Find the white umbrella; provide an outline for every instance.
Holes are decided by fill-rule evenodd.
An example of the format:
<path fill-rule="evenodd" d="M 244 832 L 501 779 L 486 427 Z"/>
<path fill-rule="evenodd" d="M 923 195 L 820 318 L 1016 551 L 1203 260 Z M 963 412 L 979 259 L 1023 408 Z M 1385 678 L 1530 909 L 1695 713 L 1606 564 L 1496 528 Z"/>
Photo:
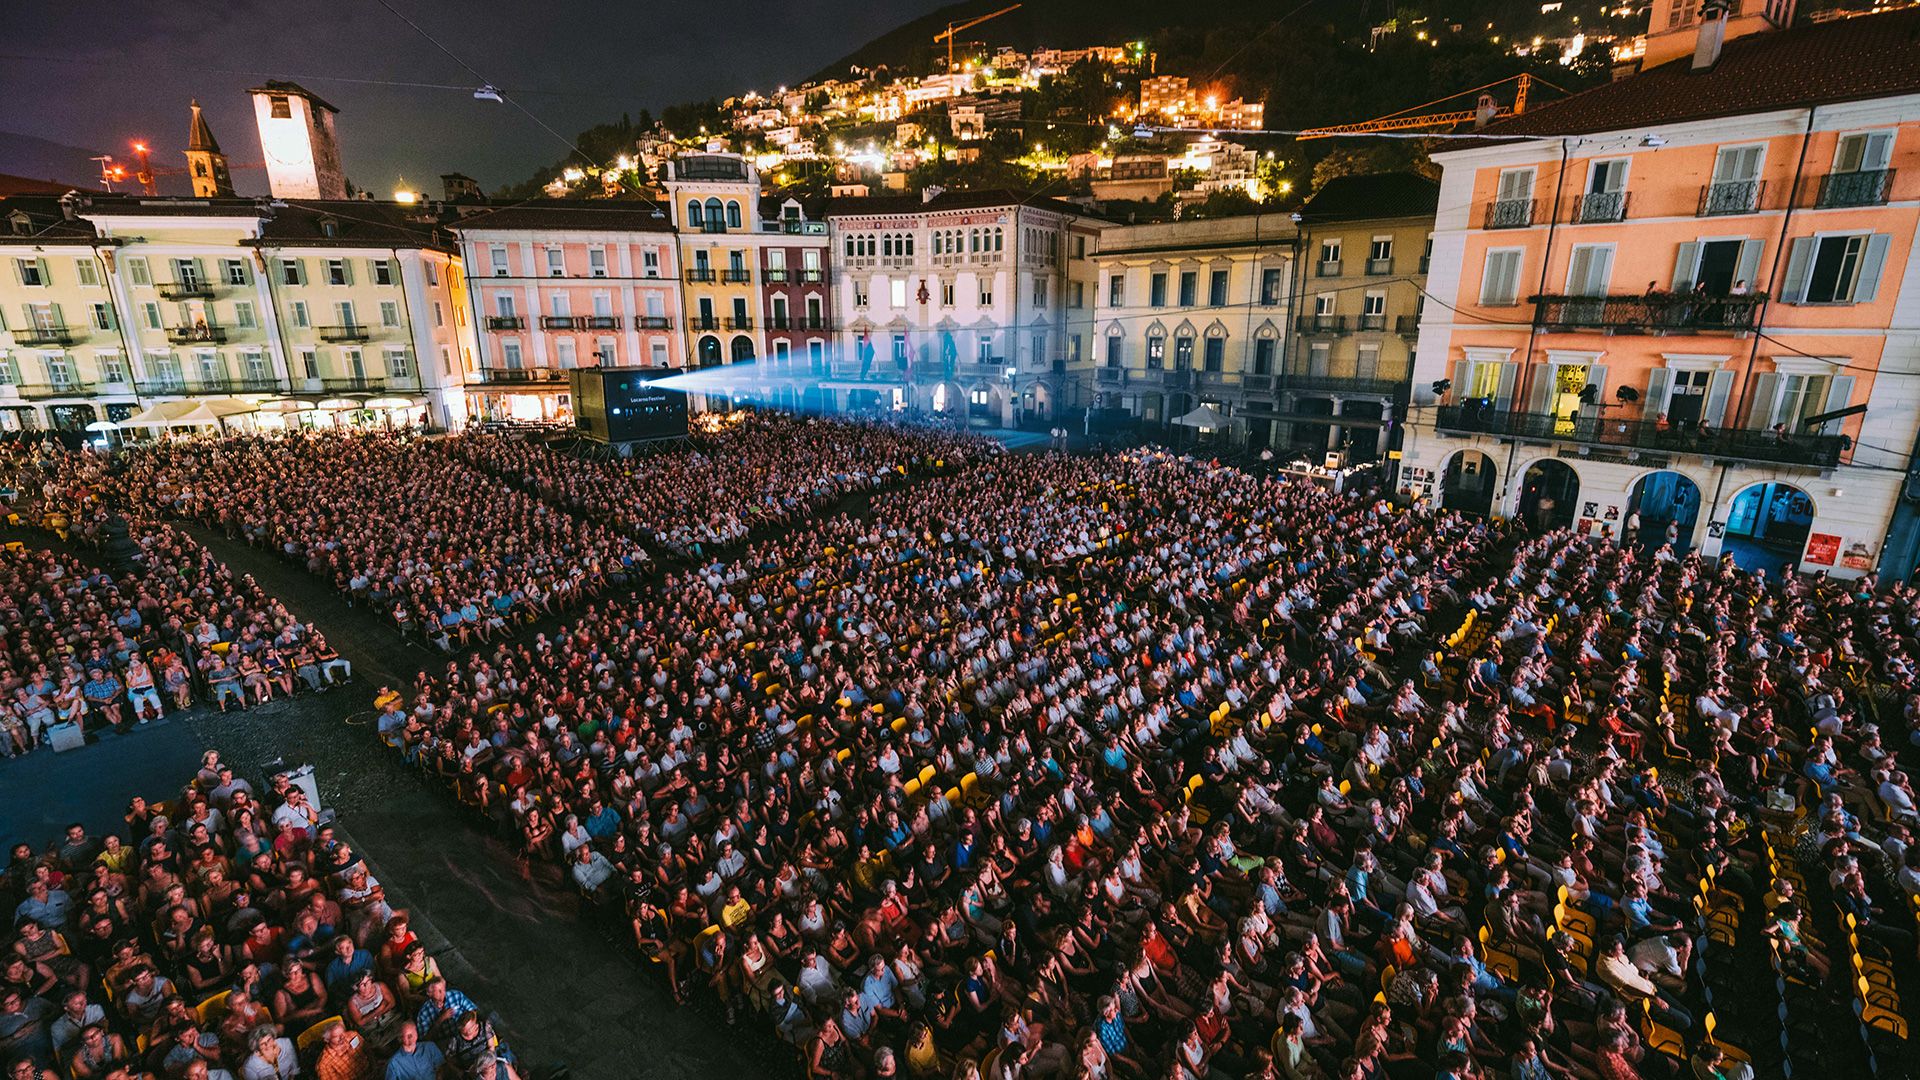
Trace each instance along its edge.
<path fill-rule="evenodd" d="M 96 432 L 115 431 L 119 430 L 119 425 L 111 421 L 101 420 L 97 420 L 86 425 L 85 431 Z"/>

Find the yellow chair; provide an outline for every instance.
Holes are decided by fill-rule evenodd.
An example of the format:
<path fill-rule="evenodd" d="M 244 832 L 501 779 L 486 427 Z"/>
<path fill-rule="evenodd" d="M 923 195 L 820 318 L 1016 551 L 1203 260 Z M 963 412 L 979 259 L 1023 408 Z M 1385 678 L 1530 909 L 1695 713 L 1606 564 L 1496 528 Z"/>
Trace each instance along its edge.
<path fill-rule="evenodd" d="M 1717 1016 L 1711 1011 L 1707 1011 L 1704 1019 L 1705 1039 L 1707 1043 L 1720 1049 L 1727 1058 L 1751 1064 L 1751 1056 L 1748 1052 L 1717 1037 L 1716 1031 L 1718 1026 Z"/>
<path fill-rule="evenodd" d="M 1871 1028 L 1893 1034 L 1904 1040 L 1908 1037 L 1907 1024 L 1899 1009 L 1898 997 L 1884 990 L 1877 991 L 1862 977 L 1856 981 L 1857 996 L 1855 1010 L 1861 1023 Z"/>
<path fill-rule="evenodd" d="M 1643 1036 L 1650 1047 L 1683 1063 L 1688 1057 L 1683 1037 L 1673 1029 L 1658 1022 L 1651 1016 L 1650 999 L 1642 999 L 1640 1003 L 1642 1007 L 1641 1028 Z"/>
<path fill-rule="evenodd" d="M 196 1006 L 196 1016 L 203 1027 L 212 1024 L 225 1014 L 231 990 L 227 990 L 211 996 Z"/>
<path fill-rule="evenodd" d="M 304 1055 L 311 1053 L 320 1042 L 329 1028 L 344 1023 L 343 1017 L 334 1016 L 322 1020 L 302 1031 L 295 1041 L 298 1052 Z"/>

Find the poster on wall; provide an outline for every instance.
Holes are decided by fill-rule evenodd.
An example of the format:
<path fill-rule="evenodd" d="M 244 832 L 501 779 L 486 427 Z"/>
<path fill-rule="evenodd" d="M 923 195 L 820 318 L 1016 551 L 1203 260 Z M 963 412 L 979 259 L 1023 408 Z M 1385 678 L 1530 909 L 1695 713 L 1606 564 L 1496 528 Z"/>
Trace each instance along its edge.
<path fill-rule="evenodd" d="M 1854 541 L 1847 546 L 1841 557 L 1841 566 L 1847 569 L 1859 571 L 1871 570 L 1874 560 L 1874 550 L 1865 541 Z"/>
<path fill-rule="evenodd" d="M 1811 564 L 1829 566 L 1834 565 L 1840 549 L 1841 537 L 1829 534 L 1812 533 L 1808 538 L 1804 561 Z"/>

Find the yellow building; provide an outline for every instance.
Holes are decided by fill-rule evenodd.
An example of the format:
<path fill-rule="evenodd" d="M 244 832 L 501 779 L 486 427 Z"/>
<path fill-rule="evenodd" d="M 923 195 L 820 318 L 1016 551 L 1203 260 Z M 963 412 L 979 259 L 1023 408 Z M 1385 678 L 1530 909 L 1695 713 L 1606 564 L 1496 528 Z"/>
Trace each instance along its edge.
<path fill-rule="evenodd" d="M 688 365 L 702 367 L 754 361 L 760 352 L 754 331 L 761 318 L 759 291 L 756 286 L 759 181 L 752 163 L 735 154 L 685 154 L 662 165 L 664 185 L 672 205 L 671 216 L 676 226 L 683 290 L 681 309 L 685 314 Z"/>
<path fill-rule="evenodd" d="M 90 224 L 64 213 L 60 198 L 53 196 L 19 196 L 0 202 L 0 254 L 9 264 L 0 275 L 0 386 L 0 430 L 53 426 L 78 430 L 97 419 L 129 417 L 138 407 L 126 328 L 109 284 L 113 274 L 112 250 L 99 247 Z"/>

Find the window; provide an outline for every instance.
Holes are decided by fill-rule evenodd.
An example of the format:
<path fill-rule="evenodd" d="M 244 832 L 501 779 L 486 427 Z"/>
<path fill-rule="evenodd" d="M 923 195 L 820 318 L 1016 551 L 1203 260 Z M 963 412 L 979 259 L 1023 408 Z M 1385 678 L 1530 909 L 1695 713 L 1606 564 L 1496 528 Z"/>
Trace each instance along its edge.
<path fill-rule="evenodd" d="M 126 261 L 126 269 L 130 283 L 137 286 L 150 286 L 152 282 L 149 266 L 145 257 L 139 256 L 131 256 Z"/>
<path fill-rule="evenodd" d="M 1282 303 L 1282 270 L 1275 268 L 1262 269 L 1261 280 L 1260 303 L 1264 306 L 1273 306 Z"/>
<path fill-rule="evenodd" d="M 564 252 L 561 248 L 546 248 L 545 255 L 548 277 L 562 277 L 566 276 Z"/>
<path fill-rule="evenodd" d="M 495 295 L 496 314 L 503 319 L 513 319 L 516 314 L 516 306 L 514 294 L 503 292 Z"/>
<path fill-rule="evenodd" d="M 258 324 L 253 303 L 246 301 L 237 301 L 234 306 L 234 312 L 235 326 L 239 328 L 256 328 Z"/>
<path fill-rule="evenodd" d="M 650 349 L 652 365 L 656 367 L 665 367 L 669 365 L 669 348 L 665 340 L 656 339 L 652 340 Z"/>
<path fill-rule="evenodd" d="M 1371 268 L 1379 264 L 1384 264 L 1390 269 L 1393 252 L 1393 240 L 1391 236 L 1377 236 L 1372 238 L 1369 250 L 1369 263 Z"/>
<path fill-rule="evenodd" d="M 98 265 L 91 257 L 83 257 L 75 260 L 76 279 L 79 284 L 85 286 L 96 286 L 100 284 Z"/>
<path fill-rule="evenodd" d="M 1386 294 L 1382 291 L 1369 291 L 1363 295 L 1363 328 L 1378 329 L 1384 325 L 1386 301 Z"/>
<path fill-rule="evenodd" d="M 643 270 L 646 277 L 657 277 L 659 273 L 659 255 L 657 250 L 647 249 L 642 252 Z"/>
<path fill-rule="evenodd" d="M 1179 283 L 1179 305 L 1183 307 L 1193 307 L 1197 302 L 1197 273 L 1191 271 L 1181 272 Z"/>
<path fill-rule="evenodd" d="M 979 287 L 978 305 L 982 307 L 990 307 L 993 303 L 993 296 L 992 285 L 990 281 L 983 280 Z"/>
<path fill-rule="evenodd" d="M 1371 380 L 1378 377 L 1380 348 L 1379 344 L 1367 343 L 1358 346 L 1356 360 L 1356 376 L 1361 379 Z"/>
<path fill-rule="evenodd" d="M 1204 370 L 1211 372 L 1223 371 L 1225 338 L 1211 337 L 1204 340 L 1203 351 L 1203 362 Z"/>
<path fill-rule="evenodd" d="M 1315 295 L 1315 316 L 1329 317 L 1335 314 L 1337 299 L 1337 294 L 1329 293 L 1324 293 Z"/>
<path fill-rule="evenodd" d="M 269 95 L 270 118 L 279 119 L 292 119 L 292 114 L 289 95 Z"/>
<path fill-rule="evenodd" d="M 1125 305 L 1125 286 L 1126 280 L 1124 272 L 1113 272 L 1109 279 L 1109 306 L 1116 307 L 1121 307 Z"/>
<path fill-rule="evenodd" d="M 1889 165 L 1894 133 L 1889 131 L 1844 134 L 1838 141 L 1833 169 L 1836 173 L 1848 173 L 1885 170 Z"/>
<path fill-rule="evenodd" d="M 867 284 L 856 282 L 854 286 L 854 307 L 859 308 L 865 308 L 869 306 L 869 293 Z"/>
<path fill-rule="evenodd" d="M 1181 335 L 1175 339 L 1175 370 L 1186 370 L 1191 369 L 1194 355 L 1194 338 L 1188 335 Z"/>
<path fill-rule="evenodd" d="M 1036 333 L 1031 337 L 1030 357 L 1035 363 L 1044 361 L 1046 352 L 1046 335 L 1042 333 Z"/>
<path fill-rule="evenodd" d="M 342 259 L 328 259 L 326 263 L 327 280 L 329 285 L 336 286 L 346 286 L 351 284 L 351 270 L 348 260 Z"/>
<path fill-rule="evenodd" d="M 955 287 L 953 282 L 949 281 L 942 281 L 940 294 L 941 296 L 941 305 L 948 307 L 954 306 L 955 301 Z"/>
<path fill-rule="evenodd" d="M 400 323 L 399 306 L 395 301 L 382 300 L 380 304 L 380 318 L 382 327 L 398 327 Z"/>
<path fill-rule="evenodd" d="M 1150 305 L 1157 308 L 1166 306 L 1167 284 L 1167 275 L 1163 272 L 1154 272 L 1150 278 Z"/>
<path fill-rule="evenodd" d="M 772 344 L 772 356 L 775 361 L 783 365 L 790 363 L 791 357 L 791 345 L 788 339 L 782 338 L 775 340 Z"/>
<path fill-rule="evenodd" d="M 375 284 L 386 286 L 394 284 L 394 266 L 392 260 L 383 259 L 371 260 Z"/>
<path fill-rule="evenodd" d="M 91 324 L 94 329 L 106 331 L 114 329 L 113 307 L 107 303 L 94 303 L 90 305 L 91 317 Z"/>
<path fill-rule="evenodd" d="M 612 296 L 604 292 L 597 292 L 592 297 L 593 316 L 604 318 L 613 317 Z"/>
<path fill-rule="evenodd" d="M 32 287 L 46 287 L 49 283 L 49 278 L 42 260 L 31 258 L 19 258 L 15 260 L 18 279 L 21 285 Z"/>
<path fill-rule="evenodd" d="M 298 328 L 306 328 L 311 325 L 307 302 L 303 301 L 293 301 L 291 307 L 293 325 Z"/>
<path fill-rule="evenodd" d="M 1148 368 L 1153 369 L 1163 368 L 1165 364 L 1165 336 L 1151 335 L 1146 338 L 1146 355 Z"/>
<path fill-rule="evenodd" d="M 1070 363 L 1078 363 L 1082 356 L 1082 334 L 1069 334 L 1066 340 L 1066 360 Z"/>
<path fill-rule="evenodd" d="M 589 265 L 590 277 L 603 278 L 608 276 L 606 251 L 602 248 L 590 248 L 588 253 L 589 257 Z"/>
<path fill-rule="evenodd" d="M 994 362 L 992 336 L 984 333 L 977 338 L 977 359 L 979 363 L 988 364 Z"/>
<path fill-rule="evenodd" d="M 439 285 L 439 269 L 437 263 L 431 260 L 424 261 L 425 275 L 428 284 L 434 286 Z"/>
<path fill-rule="evenodd" d="M 129 365 L 123 357 L 116 353 L 103 353 L 98 355 L 96 363 L 102 382 L 115 385 L 123 385 L 131 381 Z"/>
<path fill-rule="evenodd" d="M 192 258 L 176 258 L 171 260 L 175 280 L 182 285 L 192 287 L 200 285 L 203 281 L 198 259 Z"/>
<path fill-rule="evenodd" d="M 433 317 L 435 327 L 439 327 L 444 326 L 444 315 L 442 303 L 437 300 L 432 303 Z"/>
<path fill-rule="evenodd" d="M 1318 272 L 1319 276 L 1338 276 L 1341 272 L 1343 242 L 1338 238 L 1322 239 L 1319 253 Z"/>
<path fill-rule="evenodd" d="M 305 284 L 303 265 L 299 259 L 281 259 L 280 264 L 280 275 L 282 286 L 299 286 Z"/>
<path fill-rule="evenodd" d="M 726 205 L 726 220 L 729 227 L 739 229 L 742 225 L 742 217 L 740 204 L 736 201 L 729 200 Z"/>
<path fill-rule="evenodd" d="M 1115 368 L 1124 366 L 1124 338 L 1117 333 L 1107 336 L 1106 359 L 1106 367 Z"/>
<path fill-rule="evenodd" d="M 503 343 L 502 349 L 505 366 L 510 369 L 519 369 L 524 365 L 520 343 L 516 340 L 510 340 Z"/>
<path fill-rule="evenodd" d="M 1069 307 L 1073 309 L 1080 309 L 1084 307 L 1084 282 L 1074 281 L 1069 283 Z"/>
<path fill-rule="evenodd" d="M 889 298 L 891 306 L 896 309 L 904 309 L 907 304 L 907 281 L 903 278 L 889 279 Z"/>
<path fill-rule="evenodd" d="M 1517 302 L 1521 261 L 1523 253 L 1522 249 L 1496 249 L 1488 251 L 1484 268 L 1479 302 L 1484 306 L 1507 307 L 1514 306 Z"/>
<path fill-rule="evenodd" d="M 1567 295 L 1579 297 L 1603 297 L 1607 295 L 1614 252 L 1613 244 L 1582 244 L 1573 246 L 1569 264 Z"/>
<path fill-rule="evenodd" d="M 571 336 L 560 336 L 554 339 L 557 366 L 564 368 L 573 368 L 577 366 L 577 357 L 575 341 Z"/>
<path fill-rule="evenodd" d="M 686 214 L 687 224 L 691 227 L 704 227 L 704 214 L 701 202 L 695 198 L 688 201 Z"/>
<path fill-rule="evenodd" d="M 1048 300 L 1048 278 L 1036 276 L 1033 282 L 1033 306 L 1037 308 L 1046 308 Z"/>
<path fill-rule="evenodd" d="M 823 371 L 826 366 L 824 341 L 812 340 L 808 342 L 808 355 L 811 368 L 816 371 Z"/>
<path fill-rule="evenodd" d="M 304 378 L 311 380 L 319 378 L 319 370 L 316 350 L 309 348 L 299 349 L 298 356 Z"/>
<path fill-rule="evenodd" d="M 1833 378 L 1825 374 L 1780 374 L 1779 379 L 1779 399 L 1771 420 L 1775 423 L 1786 423 L 1791 431 L 1800 432 L 1804 419 L 1832 408 L 1844 407 L 1847 402 L 1832 403 L 1828 401 Z"/>
<path fill-rule="evenodd" d="M 908 342 L 906 336 L 901 334 L 894 334 L 891 339 L 891 358 L 896 367 L 904 368 L 908 361 Z"/>
<path fill-rule="evenodd" d="M 247 267 L 245 261 L 240 259 L 222 259 L 222 279 L 228 286 L 245 286 L 249 283 Z"/>
<path fill-rule="evenodd" d="M 1273 362 L 1276 351 L 1277 343 L 1275 339 L 1267 338 L 1262 338 L 1255 341 L 1254 360 L 1254 374 L 1261 375 L 1272 375 Z"/>
<path fill-rule="evenodd" d="M 142 313 L 143 321 L 147 329 L 156 331 L 162 329 L 163 325 L 160 306 L 156 303 L 150 301 L 142 303 Z"/>
<path fill-rule="evenodd" d="M 1086 243 L 1087 237 L 1077 235 L 1073 237 L 1072 253 L 1072 257 L 1076 259 L 1084 259 L 1086 255 Z"/>
<path fill-rule="evenodd" d="M 251 381 L 256 385 L 263 383 L 271 379 L 271 372 L 263 352 L 256 350 L 243 350 L 241 357 L 244 378 Z"/>
<path fill-rule="evenodd" d="M 1852 234 L 1800 238 L 1793 241 L 1781 300 L 1790 303 L 1863 303 L 1875 300 L 1891 237 L 1885 234 Z"/>
<path fill-rule="evenodd" d="M 1224 306 L 1228 303 L 1229 281 L 1229 273 L 1225 270 L 1215 270 L 1210 273 L 1209 288 L 1209 304 L 1216 307 Z"/>

